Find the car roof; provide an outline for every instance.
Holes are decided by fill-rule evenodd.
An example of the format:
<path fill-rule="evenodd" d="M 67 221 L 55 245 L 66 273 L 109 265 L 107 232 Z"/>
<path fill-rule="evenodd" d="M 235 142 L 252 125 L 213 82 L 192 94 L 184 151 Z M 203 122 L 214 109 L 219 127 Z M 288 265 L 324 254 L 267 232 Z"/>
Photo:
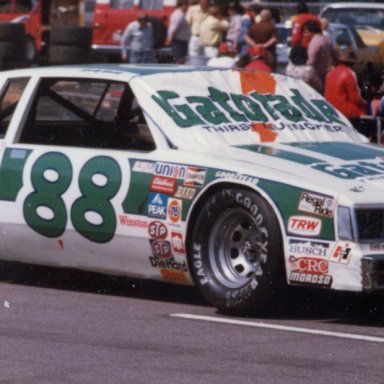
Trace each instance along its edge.
<path fill-rule="evenodd" d="M 57 66 L 41 67 L 7 70 L 0 73 L 9 76 L 13 75 L 24 76 L 32 76 L 34 75 L 46 77 L 56 76 L 61 77 L 68 77 L 72 75 L 76 76 L 95 73 L 94 74 L 99 76 L 103 73 L 110 75 L 125 75 L 129 78 L 137 76 L 144 76 L 154 74 L 174 72 L 209 71 L 217 70 L 217 68 L 204 66 L 204 67 L 170 64 L 142 64 L 138 65 L 130 64 L 90 64 L 80 65 Z"/>
<path fill-rule="evenodd" d="M 340 9 L 353 8 L 357 9 L 361 8 L 365 9 L 369 8 L 374 9 L 384 9 L 384 4 L 375 3 L 359 2 L 344 2 L 342 3 L 334 3 L 326 5 L 323 10 L 322 13 L 327 9 L 333 8 L 334 9 Z"/>

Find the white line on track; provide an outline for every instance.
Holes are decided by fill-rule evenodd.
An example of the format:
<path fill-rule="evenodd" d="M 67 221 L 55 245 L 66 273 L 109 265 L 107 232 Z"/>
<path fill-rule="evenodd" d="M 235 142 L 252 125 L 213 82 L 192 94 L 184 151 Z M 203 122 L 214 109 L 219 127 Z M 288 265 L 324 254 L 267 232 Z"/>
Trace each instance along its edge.
<path fill-rule="evenodd" d="M 252 327 L 277 330 L 291 332 L 310 334 L 321 336 L 334 337 L 363 341 L 380 343 L 384 343 L 384 338 L 365 335 L 347 333 L 326 331 L 318 329 L 313 329 L 298 327 L 286 326 L 273 324 L 269 324 L 262 322 L 257 322 L 240 320 L 198 315 L 179 313 L 170 314 L 171 317 L 181 318 L 185 319 L 211 322 Z"/>

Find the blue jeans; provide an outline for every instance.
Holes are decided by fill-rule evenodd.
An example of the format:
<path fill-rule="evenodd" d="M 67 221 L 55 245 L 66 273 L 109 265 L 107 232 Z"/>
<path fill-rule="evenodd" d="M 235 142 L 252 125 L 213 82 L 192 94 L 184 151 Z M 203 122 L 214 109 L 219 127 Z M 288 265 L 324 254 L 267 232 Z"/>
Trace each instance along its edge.
<path fill-rule="evenodd" d="M 131 49 L 129 56 L 129 62 L 132 63 L 151 63 L 153 62 L 153 58 L 152 51 L 132 51 Z"/>

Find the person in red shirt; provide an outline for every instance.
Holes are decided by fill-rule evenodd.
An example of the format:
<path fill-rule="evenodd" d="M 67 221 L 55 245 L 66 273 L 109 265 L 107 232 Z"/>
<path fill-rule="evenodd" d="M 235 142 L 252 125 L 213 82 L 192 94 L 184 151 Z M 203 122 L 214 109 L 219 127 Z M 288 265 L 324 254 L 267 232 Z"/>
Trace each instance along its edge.
<path fill-rule="evenodd" d="M 255 46 L 257 47 L 250 47 L 248 50 L 250 61 L 244 68 L 249 69 L 267 72 L 272 72 L 272 68 L 268 65 L 265 62 L 265 49 L 259 46 Z"/>
<path fill-rule="evenodd" d="M 292 17 L 292 33 L 290 39 L 291 47 L 295 46 L 300 45 L 304 47 L 308 47 L 309 41 L 307 37 L 303 35 L 303 26 L 308 20 L 312 20 L 319 24 L 320 28 L 322 27 L 320 19 L 315 15 L 310 13 L 307 5 L 304 1 L 297 4 L 297 15 Z"/>
<path fill-rule="evenodd" d="M 336 66 L 327 74 L 325 82 L 325 91 L 324 95 L 327 101 L 348 118 L 356 129 L 369 138 L 374 132 L 374 126 L 371 121 L 367 120 L 361 119 L 362 115 L 367 115 L 368 105 L 366 101 L 362 98 L 356 75 L 352 68 L 353 64 L 355 64 L 357 60 L 356 54 L 350 49 L 345 49 L 340 51 Z"/>

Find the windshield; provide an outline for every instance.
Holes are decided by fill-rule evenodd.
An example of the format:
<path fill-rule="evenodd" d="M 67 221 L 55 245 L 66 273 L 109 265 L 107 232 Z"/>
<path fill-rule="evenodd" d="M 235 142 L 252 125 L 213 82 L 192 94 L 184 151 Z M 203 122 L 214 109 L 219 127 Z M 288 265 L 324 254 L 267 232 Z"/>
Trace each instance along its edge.
<path fill-rule="evenodd" d="M 132 80 L 131 84 L 140 104 L 151 121 L 171 139 L 178 147 L 203 146 L 243 145 L 264 142 L 360 141 L 357 134 L 346 119 L 341 115 L 319 94 L 303 82 L 293 78 L 268 73 L 231 70 L 214 70 L 206 72 L 192 71 L 188 73 L 166 73 L 137 77 Z"/>
<path fill-rule="evenodd" d="M 384 9 L 379 9 L 357 8 L 355 9 L 351 8 L 346 9 L 328 9 L 323 13 L 322 17 L 326 18 L 329 22 L 345 24 L 352 27 L 369 27 L 384 30 Z"/>

